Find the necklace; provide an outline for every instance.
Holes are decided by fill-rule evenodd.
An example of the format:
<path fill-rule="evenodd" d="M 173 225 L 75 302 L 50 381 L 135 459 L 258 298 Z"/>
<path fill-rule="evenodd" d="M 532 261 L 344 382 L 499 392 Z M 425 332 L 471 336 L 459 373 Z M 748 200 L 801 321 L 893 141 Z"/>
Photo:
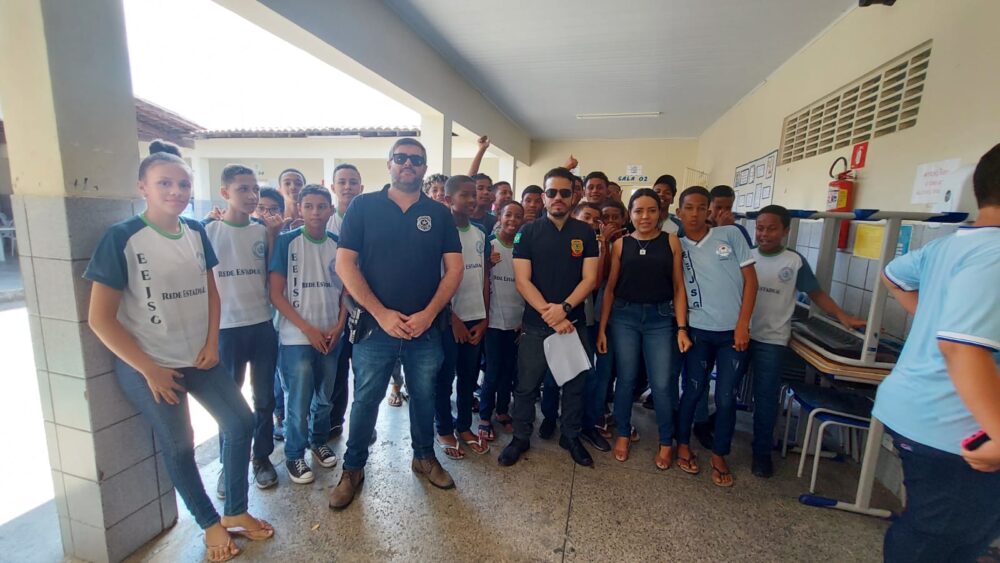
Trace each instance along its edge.
<path fill-rule="evenodd" d="M 655 239 L 651 239 L 644 241 L 639 239 L 635 239 L 639 248 L 639 256 L 645 256 L 647 252 L 646 249 Z M 645 244 L 642 243 L 645 242 Z"/>

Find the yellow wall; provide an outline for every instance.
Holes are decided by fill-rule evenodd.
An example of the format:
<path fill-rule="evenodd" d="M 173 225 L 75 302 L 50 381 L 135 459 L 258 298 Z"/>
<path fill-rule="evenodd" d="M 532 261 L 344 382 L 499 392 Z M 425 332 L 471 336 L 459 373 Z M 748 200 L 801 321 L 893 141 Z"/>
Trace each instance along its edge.
<path fill-rule="evenodd" d="M 866 168 L 861 170 L 856 207 L 901 210 L 924 210 L 928 206 L 909 204 L 916 167 L 921 163 L 960 157 L 963 164 L 974 164 L 982 154 L 1000 140 L 1000 61 L 1000 35 L 996 31 L 996 22 L 1000 21 L 1000 3 L 993 0 L 907 0 L 889 8 L 878 6 L 853 10 L 805 49 L 787 61 L 765 83 L 722 116 L 699 137 L 697 167 L 710 172 L 710 182 L 731 184 L 736 166 L 766 154 L 778 147 L 783 118 L 926 41 L 933 40 L 931 58 L 917 125 L 870 141 Z M 775 202 L 794 208 L 824 208 L 829 166 L 837 156 L 849 156 L 849 147 L 778 167 Z"/>
<path fill-rule="evenodd" d="M 571 153 L 579 160 L 579 168 L 582 175 L 597 170 L 603 171 L 613 180 L 624 174 L 627 165 L 635 164 L 642 165 L 644 175 L 649 177 L 648 182 L 634 185 L 650 186 L 657 176 L 670 173 L 677 178 L 679 184 L 684 182 L 685 168 L 694 166 L 697 150 L 697 139 L 639 139 L 635 140 L 588 140 L 546 141 L 536 140 L 532 142 L 532 165 L 518 167 L 517 174 L 517 192 L 532 184 L 541 185 L 545 173 L 553 167 L 562 166 Z M 619 182 L 627 192 L 630 188 L 627 182 Z"/>

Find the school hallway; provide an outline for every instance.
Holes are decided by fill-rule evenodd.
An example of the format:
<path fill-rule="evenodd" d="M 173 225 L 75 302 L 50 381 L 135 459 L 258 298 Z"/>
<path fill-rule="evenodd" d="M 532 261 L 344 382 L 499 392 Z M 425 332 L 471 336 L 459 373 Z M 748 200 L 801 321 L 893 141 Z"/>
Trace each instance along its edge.
<path fill-rule="evenodd" d="M 315 483 L 295 486 L 287 479 L 281 442 L 272 457 L 279 472 L 279 486 L 265 491 L 250 487 L 250 511 L 275 525 L 274 539 L 255 543 L 240 541 L 242 561 L 713 561 L 880 561 L 886 522 L 870 517 L 803 506 L 796 498 L 808 489 L 808 478 L 796 479 L 797 455 L 782 461 L 776 453 L 776 475 L 768 481 L 751 476 L 747 412 L 742 414 L 731 463 L 737 482 L 732 490 L 713 486 L 708 469 L 709 454 L 696 445 L 703 471 L 692 477 L 675 467 L 662 473 L 651 463 L 657 447 L 652 412 L 635 405 L 635 423 L 642 437 L 625 464 L 590 448 L 596 462 L 593 468 L 578 467 L 558 445 L 558 435 L 547 442 L 533 435 L 532 448 L 516 466 L 502 469 L 495 459 L 510 437 L 501 431 L 489 454 L 478 456 L 466 449 L 466 459 L 456 462 L 436 454 L 457 482 L 456 490 L 440 491 L 410 472 L 411 450 L 406 407 L 393 409 L 382 402 L 377 443 L 372 447 L 364 485 L 353 503 L 338 513 L 327 508 L 328 495 L 340 478 L 341 467 L 317 470 Z M 199 561 L 203 556 L 202 536 L 193 519 L 180 507 L 177 524 L 133 555 L 128 561 Z M 852 500 L 859 466 L 823 460 L 816 492 Z M 876 483 L 872 505 L 899 510 L 898 500 Z M 217 458 L 203 464 L 202 474 L 208 489 L 213 492 L 219 468 Z M 199 458 L 214 457 L 215 440 L 202 445 Z M 341 458 L 345 448 L 346 435 L 330 443 Z"/>

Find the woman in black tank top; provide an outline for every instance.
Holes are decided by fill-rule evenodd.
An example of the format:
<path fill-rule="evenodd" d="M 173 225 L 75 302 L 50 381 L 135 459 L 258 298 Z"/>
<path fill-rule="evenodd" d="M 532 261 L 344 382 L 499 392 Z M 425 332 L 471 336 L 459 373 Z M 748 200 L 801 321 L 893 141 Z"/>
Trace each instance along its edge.
<path fill-rule="evenodd" d="M 661 470 L 669 469 L 673 460 L 673 402 L 671 392 L 672 365 L 680 360 L 673 350 L 684 352 L 692 345 L 687 333 L 687 303 L 682 274 L 681 245 L 676 235 L 662 232 L 657 225 L 663 210 L 659 199 L 651 189 L 644 188 L 636 191 L 630 199 L 628 209 L 635 232 L 615 242 L 611 250 L 611 265 L 602 308 L 597 344 L 599 353 L 607 353 L 609 328 L 618 373 L 613 409 L 617 430 L 613 453 L 617 460 L 623 462 L 628 459 L 631 433 L 632 394 L 639 371 L 640 357 L 644 357 L 657 419 L 660 447 L 653 463 Z M 674 394 L 678 383 L 673 380 Z"/>

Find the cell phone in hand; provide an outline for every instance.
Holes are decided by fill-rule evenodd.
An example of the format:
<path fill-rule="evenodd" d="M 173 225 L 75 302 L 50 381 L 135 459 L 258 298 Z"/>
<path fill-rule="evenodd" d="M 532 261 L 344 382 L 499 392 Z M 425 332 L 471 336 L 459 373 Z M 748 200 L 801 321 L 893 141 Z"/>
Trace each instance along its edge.
<path fill-rule="evenodd" d="M 969 451 L 974 451 L 991 439 L 982 429 L 962 441 L 962 447 Z"/>

